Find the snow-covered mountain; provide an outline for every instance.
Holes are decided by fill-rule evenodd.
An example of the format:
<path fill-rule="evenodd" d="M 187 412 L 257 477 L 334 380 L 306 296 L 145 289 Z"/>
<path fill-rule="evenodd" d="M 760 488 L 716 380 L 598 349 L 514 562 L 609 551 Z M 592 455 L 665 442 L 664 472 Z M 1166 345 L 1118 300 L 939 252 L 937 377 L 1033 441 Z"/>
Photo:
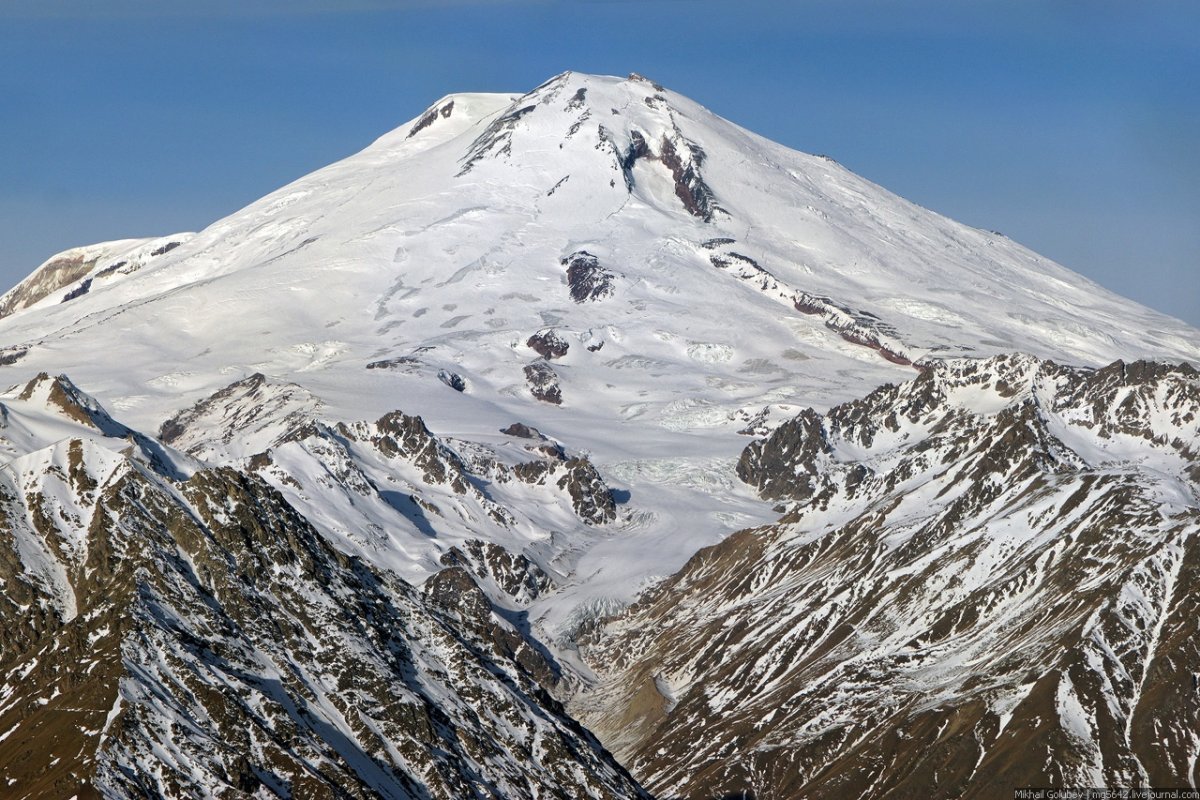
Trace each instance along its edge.
<path fill-rule="evenodd" d="M 563 73 L 523 96 L 452 94 L 356 155 L 299 180 L 198 233 L 85 247 L 54 257 L 0 300 L 0 364 L 14 386 L 2 438 L 12 472 L 5 584 L 15 620 L 37 609 L 33 631 L 6 642 L 0 669 L 14 676 L 55 641 L 79 659 L 109 635 L 113 654 L 93 692 L 105 711 L 71 768 L 113 797 L 151 784 L 285 795 L 299 763 L 342 791 L 400 796 L 635 796 L 640 790 L 546 693 L 568 700 L 654 790 L 790 792 L 827 764 L 849 764 L 849 737 L 777 779 L 746 771 L 751 787 L 678 777 L 645 748 L 664 724 L 698 775 L 726 775 L 741 746 L 714 706 L 704 734 L 727 748 L 718 753 L 683 738 L 687 690 L 712 699 L 732 677 L 686 646 L 707 625 L 740 618 L 754 640 L 729 658 L 765 657 L 775 634 L 758 622 L 787 608 L 840 621 L 842 591 L 885 605 L 912 564 L 947 553 L 1004 550 L 962 592 L 977 592 L 1026 555 L 1073 535 L 1053 513 L 1027 523 L 1039 545 L 1005 549 L 1030 500 L 1018 489 L 1042 471 L 1102 504 L 1107 468 L 1148 505 L 1170 486 L 1181 514 L 1195 513 L 1194 425 L 1160 416 L 1193 414 L 1194 374 L 1140 368 L 1179 395 L 1136 405 L 1129 391 L 1103 400 L 1149 428 L 1096 462 L 1105 438 L 1081 421 L 1102 366 L 1121 358 L 1200 362 L 1200 331 L 1114 295 L 999 235 L 962 226 L 894 196 L 825 158 L 794 152 L 756 136 L 651 81 Z M 813 578 L 757 560 L 859 525 L 913 555 L 901 566 L 832 561 L 815 600 L 795 596 Z M 1095 570 L 1089 579 L 1118 592 L 1139 568 L 1157 580 L 1161 546 L 1184 552 L 1192 527 L 1164 529 L 1148 506 L 1128 521 L 1149 544 Z M 815 718 L 769 715 L 781 684 L 735 683 L 764 730 L 800 753 Z M 365 679 L 393 683 L 450 719 L 412 732 L 377 691 L 353 688 L 357 659 Z M 31 741 L 39 702 L 53 694 L 48 678 L 0 696 L 15 715 L 0 745 Z M 88 598 L 93 548 L 141 554 L 120 570 L 123 592 L 102 603 Z M 892 507 L 926 485 L 925 514 L 966 496 L 936 544 Z M 714 545 L 738 590 L 701 601 L 680 588 Z M 916 629 L 965 599 L 928 590 L 900 625 L 918 650 L 935 646 Z M 255 730 L 236 769 L 200 745 L 236 721 Z M 934 677 L 939 693 L 1004 714 L 1000 677 L 993 695 Z M 891 644 L 841 637 L 845 658 L 895 658 Z M 1015 471 L 964 466 L 999 438 Z M 1147 693 L 1124 688 L 1106 695 L 1123 721 Z M 618 735 L 611 723 L 642 703 L 657 707 Z M 859 426 L 827 447 L 827 415 Z M 949 470 L 909 458 L 937 441 Z M 348 618 L 296 616 L 296 607 L 347 608 Z M 1038 681 L 1063 666 L 1043 653 L 1028 668 Z M 119 747 L 107 735 L 116 719 L 140 721 Z M 296 735 L 310 748 L 279 754 L 264 743 Z M 1104 776 L 1157 774 L 1127 759 Z M 600 622 L 684 567 L 626 615 Z M 53 409 L 35 425 L 20 424 L 28 404 Z M 467 746 L 494 736 L 510 759 Z M 984 621 L 971 647 L 1001 646 Z M 38 797 L 28 768 L 10 785 Z M 1138 623 L 1163 618 L 1150 594 Z M 187 730 L 174 750 L 156 732 Z M 907 690 L 891 683 L 880 691 L 897 704 Z M 568 759 L 545 757 L 552 734 Z M 1061 641 L 1083 659 L 1080 632 Z M 875 713 L 847 700 L 836 714 Z M 873 679 L 909 681 L 903 669 Z"/>

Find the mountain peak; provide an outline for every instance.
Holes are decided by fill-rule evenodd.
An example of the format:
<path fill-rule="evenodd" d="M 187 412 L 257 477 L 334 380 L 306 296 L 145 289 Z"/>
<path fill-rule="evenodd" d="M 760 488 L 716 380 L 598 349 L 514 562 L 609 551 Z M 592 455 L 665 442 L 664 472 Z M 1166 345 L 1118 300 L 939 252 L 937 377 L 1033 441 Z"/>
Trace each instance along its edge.
<path fill-rule="evenodd" d="M 616 413 L 635 406 L 623 386 L 652 398 L 642 413 L 673 426 L 718 419 L 735 431 L 770 405 L 802 406 L 850 398 L 854 387 L 886 380 L 941 358 L 988 356 L 1015 349 L 1063 362 L 1094 365 L 1149 357 L 1200 360 L 1200 333 L 1113 295 L 1006 239 L 961 225 L 919 208 L 829 162 L 765 141 L 644 76 L 615 77 L 563 72 L 525 94 L 448 94 L 362 152 L 292 183 L 192 236 L 125 243 L 79 265 L 31 307 L 0 325 L 13 361 L 32 371 L 70 369 L 86 386 L 110 386 L 148 429 L 228 385 L 233 377 L 260 372 L 306 386 L 305 374 L 333 376 L 326 401 L 356 419 L 375 418 L 394 406 L 357 389 L 360 369 L 429 387 L 438 406 L 500 404 L 496 426 L 521 415 L 528 390 L 524 341 L 551 328 L 572 350 L 551 368 L 565 406 L 584 396 Z M 692 373 L 701 364 L 695 410 L 684 423 L 654 376 Z M 750 373 L 778 375 L 779 392 L 736 389 Z M 110 369 L 106 343 L 120 340 L 129 368 Z M 446 385 L 464 390 L 446 404 Z"/>
<path fill-rule="evenodd" d="M 43 371 L 28 382 L 18 396 L 19 400 L 28 402 L 35 407 L 40 406 L 53 413 L 94 429 L 108 436 L 123 437 L 129 430 L 115 421 L 95 399 L 80 389 L 64 373 L 53 377 Z"/>
<path fill-rule="evenodd" d="M 667 185 L 688 214 L 710 223 L 716 214 L 725 212 L 701 173 L 706 151 L 681 128 L 683 117 L 666 94 L 663 86 L 634 73 L 623 79 L 564 72 L 518 98 L 493 118 L 471 143 L 457 174 L 460 179 L 490 160 L 524 165 L 527 160 L 520 157 L 522 148 L 543 153 L 544 166 L 561 160 L 564 169 L 579 169 L 590 146 L 600 182 L 607 176 L 608 188 L 619 191 L 621 184 L 627 194 L 652 199 L 657 185 Z M 453 114 L 452 98 L 426 112 L 412 128 L 413 133 L 432 124 L 439 117 Z M 560 157 L 546 146 L 556 142 Z"/>

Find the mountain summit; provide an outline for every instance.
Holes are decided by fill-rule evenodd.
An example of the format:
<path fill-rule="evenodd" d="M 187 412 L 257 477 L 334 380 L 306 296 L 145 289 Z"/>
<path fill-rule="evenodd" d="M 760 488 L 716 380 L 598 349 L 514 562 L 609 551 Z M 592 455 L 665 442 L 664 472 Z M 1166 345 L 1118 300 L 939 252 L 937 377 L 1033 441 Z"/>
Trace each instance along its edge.
<path fill-rule="evenodd" d="M 756 136 L 643 77 L 623 79 L 563 73 L 524 96 L 451 94 L 363 151 L 279 190 L 199 233 L 83 248 L 55 257 L 0 300 L 3 313 L 37 307 L 5 325 L 9 348 L 52 333 L 62 340 L 96 340 L 114 314 L 133 315 L 116 330 L 132 331 L 158 320 L 173 327 L 171 340 L 143 343 L 196 363 L 217 324 L 231 341 L 243 337 L 249 353 L 234 349 L 208 359 L 223 366 L 263 363 L 282 375 L 316 364 L 334 366 L 409 343 L 416 312 L 427 308 L 424 328 L 444 325 L 448 342 L 473 338 L 490 353 L 507 331 L 537 328 L 547 305 L 571 311 L 572 335 L 591 330 L 598 343 L 607 327 L 635 336 L 616 309 L 713 317 L 718 326 L 734 301 L 740 324 L 808 344 L 830 358 L 850 352 L 837 339 L 886 348 L 904 361 L 1020 350 L 1066 362 L 1095 364 L 1139 356 L 1197 358 L 1196 331 L 1114 295 L 997 234 L 965 227 L 898 198 L 824 158 L 797 153 Z M 303 346 L 293 357 L 262 358 L 263 349 Z M 478 319 L 489 308 L 504 309 L 503 322 Z M 126 335 L 121 345 L 141 352 L 144 344 Z M 275 319 L 269 331 L 259 323 L 268 307 Z M 538 304 L 509 295 L 519 290 L 538 297 Z M 86 317 L 88 335 L 72 324 Z M 465 356 L 452 363 L 471 370 Z"/>
<path fill-rule="evenodd" d="M 880 591 L 856 607 L 879 618 L 869 641 L 849 633 L 867 619 L 836 608 L 787 642 L 804 668 L 777 675 L 809 681 L 817 667 L 848 670 L 872 653 L 871 681 L 909 680 L 913 659 L 939 665 L 938 692 L 957 692 L 964 674 L 996 690 L 964 689 L 976 731 L 992 731 L 987 704 L 1002 718 L 1027 678 L 1084 704 L 1110 697 L 1131 732 L 1155 686 L 1145 670 L 1162 637 L 1107 637 L 1141 659 L 1115 693 L 1087 692 L 1077 664 L 1040 650 L 1029 675 L 953 672 L 944 652 L 963 630 L 981 651 L 1004 644 L 987 593 L 995 580 L 1042 558 L 1062 529 L 1053 518 L 1027 522 L 1037 545 L 982 550 L 990 560 L 960 593 L 894 620 L 882 611 L 895 593 L 925 597 L 898 580 L 943 550 L 969 566 L 984 520 L 1035 482 L 1050 509 L 1074 508 L 1107 469 L 1138 503 L 1137 513 L 1098 522 L 1155 528 L 1143 549 L 1106 562 L 1096 594 L 1071 613 L 1106 608 L 1142 567 L 1154 595 L 1128 619 L 1182 636 L 1175 588 L 1195 524 L 1194 372 L 1138 359 L 1200 362 L 1200 331 L 1119 297 L 995 233 L 968 228 L 897 197 L 829 160 L 770 143 L 648 79 L 562 73 L 524 95 L 450 94 L 357 154 L 298 180 L 199 232 L 75 248 L 51 259 L 0 299 L 0 367 L 10 373 L 0 444 L 8 454 L 5 627 L 26 632 L 0 641 L 0 669 L 12 676 L 0 720 L 0 754 L 40 754 L 6 777 L 26 787 L 48 779 L 55 736 L 49 702 L 87 710 L 69 773 L 106 794 L 228 790 L 228 795 L 541 796 L 641 797 L 640 778 L 656 791 L 836 790 L 875 778 L 856 749 L 875 728 L 823 728 L 805 714 L 833 696 L 846 719 L 871 713 L 827 685 L 758 746 L 786 745 L 806 766 L 781 777 L 734 769 L 741 728 L 709 731 L 725 751 L 687 750 L 699 784 L 680 778 L 654 749 L 656 731 L 678 740 L 710 698 L 749 675 L 707 669 L 721 654 L 689 650 L 722 618 L 752 630 L 756 613 L 816 580 L 785 560 L 825 553 L 820 597 L 839 604 L 843 583 L 871 581 Z M 1159 776 L 1125 738 L 1070 751 L 1096 768 L 1066 775 Z M 944 523 L 895 512 L 908 480 L 925 488 Z M 778 641 L 770 628 L 728 655 L 750 673 Z M 631 778 L 558 704 L 567 699 L 638 772 Z M 890 684 L 879 691 L 899 726 L 914 725 L 912 692 Z M 731 585 L 707 607 L 695 593 L 715 557 Z M 1073 648 L 1098 628 L 1063 628 L 1057 641 Z M 100 642 L 105 669 L 71 671 Z M 974 781 L 963 755 L 947 794 Z M 1164 523 L 1151 507 L 1169 489 L 1174 517 Z M 821 548 L 866 530 L 838 559 Z M 174 725 L 188 728 L 186 742 L 168 747 Z M 808 734 L 839 730 L 826 750 Z M 1064 547 L 1084 570 L 1091 551 Z M 983 743 L 988 759 L 1010 751 Z M 827 767 L 855 777 L 828 781 Z"/>
<path fill-rule="evenodd" d="M 743 430 L 763 432 L 804 407 L 827 408 L 887 381 L 903 380 L 932 359 L 1019 351 L 1064 363 L 1090 365 L 1148 357 L 1200 360 L 1200 332 L 1114 295 L 997 234 L 965 227 L 906 202 L 822 157 L 799 154 L 756 136 L 649 80 L 563 73 L 524 95 L 451 94 L 353 157 L 309 175 L 197 233 L 84 248 L 55 257 L 0 301 L 3 359 L 23 375 L 66 372 L 139 430 L 153 430 L 185 408 L 255 373 L 311 393 L 331 420 L 374 420 L 401 405 L 443 434 L 479 437 L 521 420 L 584 452 L 618 485 L 645 480 L 693 499 L 658 508 L 663 491 L 637 492 L 635 505 L 655 518 L 666 563 L 634 559 L 639 574 L 675 569 L 697 547 L 762 518 L 756 503 L 711 506 L 710 488 L 730 481 Z M 611 590 L 628 598 L 623 575 Z"/>

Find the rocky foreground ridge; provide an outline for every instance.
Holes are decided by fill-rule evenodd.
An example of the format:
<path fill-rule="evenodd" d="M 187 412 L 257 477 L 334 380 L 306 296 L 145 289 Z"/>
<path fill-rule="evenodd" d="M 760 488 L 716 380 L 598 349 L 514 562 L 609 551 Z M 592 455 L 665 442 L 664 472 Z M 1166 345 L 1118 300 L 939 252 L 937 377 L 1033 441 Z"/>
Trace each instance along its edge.
<path fill-rule="evenodd" d="M 277 490 L 251 470 L 212 468 L 124 427 L 67 379 L 41 375 L 0 405 L 0 444 L 9 458 L 0 475 L 0 781 L 6 797 L 435 798 L 483 797 L 636 798 L 648 796 L 550 694 L 558 667 L 480 590 L 473 575 L 495 563 L 506 571 L 484 577 L 499 582 L 521 570 L 520 559 L 474 546 L 420 589 L 334 546 Z M 413 462 L 437 473 L 445 454 L 420 425 L 398 414 L 409 435 L 401 441 L 423 448 Z M 380 433 L 384 450 L 403 447 Z"/>
<path fill-rule="evenodd" d="M 682 570 L 588 637 L 584 653 L 601 675 L 597 688 L 575 700 L 574 710 L 651 790 L 661 797 L 702 798 L 752 791 L 757 797 L 1009 797 L 1016 786 L 1195 786 L 1200 728 L 1200 375 L 1191 366 L 1140 362 L 1087 371 L 1016 355 L 938 363 L 907 384 L 890 385 L 822 414 L 808 410 L 745 450 L 737 471 L 783 511 L 777 524 L 744 531 L 698 553 Z"/>
<path fill-rule="evenodd" d="M 373 424 L 320 421 L 320 405 L 297 388 L 252 375 L 165 422 L 157 439 L 130 430 L 64 377 L 39 376 L 0 399 L 3 450 L 0 567 L 4 584 L 0 649 L 0 780 L 18 797 L 649 797 L 638 780 L 658 797 L 1002 797 L 1019 785 L 1175 785 L 1196 782 L 1200 613 L 1200 374 L 1187 365 L 1118 362 L 1095 371 L 1016 355 L 934 363 L 916 377 L 821 413 L 807 410 L 744 449 L 737 474 L 777 506 L 780 519 L 706 548 L 626 611 L 579 629 L 582 663 L 563 662 L 561 645 L 531 625 L 521 609 L 556 592 L 566 578 L 545 563 L 481 538 L 452 546 L 420 589 L 363 555 L 380 546 L 315 525 L 306 517 L 341 496 L 367 520 L 374 503 L 425 515 L 464 514 L 502 529 L 518 525 L 523 498 L 496 490 L 525 486 L 587 520 L 613 503 L 596 470 L 525 424 L 505 431 L 531 457 L 508 466 L 479 443 L 442 441 L 417 418 L 396 412 Z M 404 503 L 379 474 L 406 479 Z"/>

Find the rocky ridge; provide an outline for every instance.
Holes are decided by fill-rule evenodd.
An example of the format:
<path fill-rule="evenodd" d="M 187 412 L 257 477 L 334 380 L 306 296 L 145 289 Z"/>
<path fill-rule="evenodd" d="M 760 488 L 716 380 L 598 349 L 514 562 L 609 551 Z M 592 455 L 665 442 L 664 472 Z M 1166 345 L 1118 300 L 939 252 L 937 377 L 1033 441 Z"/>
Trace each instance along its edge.
<path fill-rule="evenodd" d="M 257 476 L 228 467 L 206 469 L 179 455 L 168 472 L 132 456 L 124 437 L 94 427 L 72 408 L 103 409 L 75 388 L 75 407 L 54 402 L 56 382 L 38 379 L 20 396 L 4 399 L 4 445 L 28 449 L 0 472 L 3 529 L 0 661 L 0 779 L 11 797 L 444 797 L 646 797 L 633 781 L 541 687 L 546 665 L 489 605 L 467 617 L 439 602 L 432 584 L 424 592 L 336 548 L 277 491 Z M 31 442 L 31 433 L 74 431 L 55 443 Z"/>
<path fill-rule="evenodd" d="M 140 240 L 127 240 L 71 249 L 53 256 L 17 285 L 0 296 L 0 319 L 32 306 L 64 289 L 68 289 L 58 301 L 65 302 L 79 298 L 88 293 L 95 281 L 111 281 L 135 272 L 151 261 L 172 251 L 194 234 L 182 233 L 170 237 Z"/>
<path fill-rule="evenodd" d="M 934 363 L 921 376 L 819 414 L 809 410 L 746 449 L 738 472 L 784 512 L 777 524 L 745 531 L 697 554 L 682 570 L 592 635 L 583 652 L 603 678 L 572 706 L 650 789 L 661 796 L 706 797 L 752 792 L 759 797 L 1000 797 L 1016 786 L 1193 785 L 1200 706 L 1190 675 L 1200 674 L 1195 579 L 1200 560 L 1200 375 L 1188 365 L 1117 362 L 1099 370 L 1072 368 L 1016 355 Z"/>

